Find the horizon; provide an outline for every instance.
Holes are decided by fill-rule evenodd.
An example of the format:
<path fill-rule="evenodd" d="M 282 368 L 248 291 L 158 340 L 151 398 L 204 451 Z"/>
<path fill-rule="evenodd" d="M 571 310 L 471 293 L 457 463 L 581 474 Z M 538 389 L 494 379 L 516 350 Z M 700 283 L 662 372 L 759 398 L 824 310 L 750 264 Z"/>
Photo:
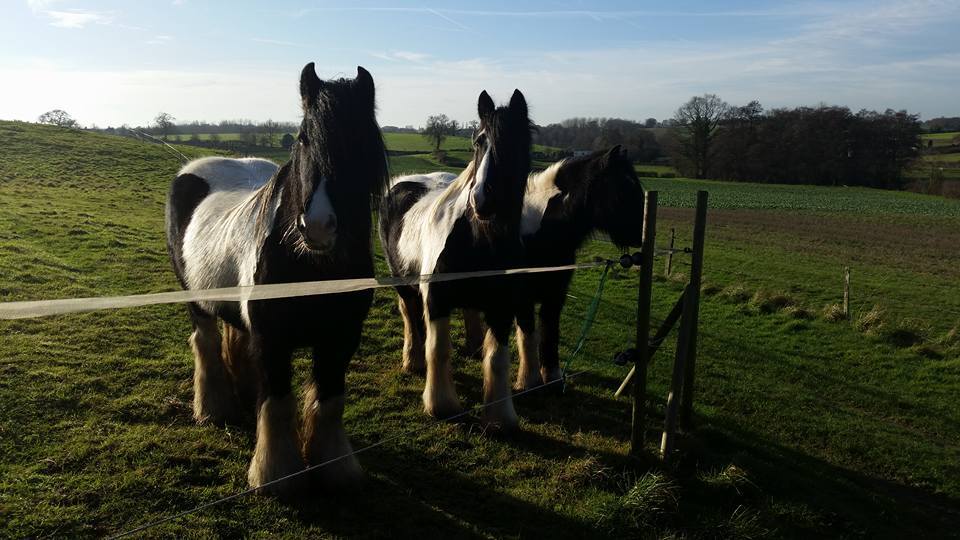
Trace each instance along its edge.
<path fill-rule="evenodd" d="M 11 5 L 1 24 L 4 46 L 0 55 L 0 77 L 18 84 L 6 86 L 0 106 L 0 119 L 34 121 L 48 109 L 64 109 L 84 126 L 150 125 L 158 112 L 168 112 L 182 123 L 239 119 L 299 121 L 298 76 L 303 65 L 314 60 L 320 78 L 353 77 L 359 64 L 371 71 L 377 84 L 378 120 L 382 126 L 422 126 L 428 115 L 441 113 L 462 122 L 474 119 L 477 94 L 486 89 L 500 103 L 517 87 L 526 94 L 535 123 L 545 125 L 576 117 L 666 120 L 691 96 L 712 92 L 734 106 L 757 100 L 767 109 L 825 104 L 872 110 L 906 110 L 925 119 L 957 115 L 955 89 L 960 86 L 960 48 L 952 34 L 960 18 L 960 1 L 913 0 L 905 2 L 795 2 L 771 4 L 742 0 L 717 9 L 704 1 L 689 1 L 668 9 L 619 1 L 592 4 L 532 2 L 519 10 L 504 2 L 489 2 L 484 8 L 354 5 L 288 0 L 265 7 L 241 1 L 228 10 L 193 0 L 175 0 L 149 5 L 129 5 L 118 0 L 27 0 Z"/>

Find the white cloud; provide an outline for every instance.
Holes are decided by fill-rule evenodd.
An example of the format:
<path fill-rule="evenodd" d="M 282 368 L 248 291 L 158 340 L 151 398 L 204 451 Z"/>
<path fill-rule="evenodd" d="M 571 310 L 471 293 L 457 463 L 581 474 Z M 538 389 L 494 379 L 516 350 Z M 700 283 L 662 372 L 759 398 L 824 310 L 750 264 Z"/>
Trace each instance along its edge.
<path fill-rule="evenodd" d="M 168 35 L 156 35 L 151 39 L 144 42 L 149 45 L 163 45 L 167 44 L 173 40 L 173 37 Z"/>
<path fill-rule="evenodd" d="M 81 29 L 91 24 L 111 24 L 114 18 L 112 13 L 108 12 L 79 9 L 51 9 L 57 4 L 62 3 L 62 0 L 27 0 L 27 4 L 34 14 L 47 17 L 51 26 L 74 29 Z"/>

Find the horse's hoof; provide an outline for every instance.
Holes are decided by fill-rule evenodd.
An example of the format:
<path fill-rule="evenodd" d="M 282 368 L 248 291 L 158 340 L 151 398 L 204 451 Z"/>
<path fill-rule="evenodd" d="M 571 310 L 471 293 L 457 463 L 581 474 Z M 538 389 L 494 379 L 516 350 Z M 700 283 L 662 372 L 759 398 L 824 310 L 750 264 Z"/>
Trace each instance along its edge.
<path fill-rule="evenodd" d="M 519 430 L 519 421 L 515 414 L 512 415 L 484 414 L 481 420 L 484 427 L 488 432 L 492 432 L 500 434 L 507 434 L 515 432 Z"/>
<path fill-rule="evenodd" d="M 226 425 L 239 425 L 241 418 L 235 400 L 210 400 L 208 399 L 203 402 L 195 400 L 193 408 L 193 417 L 198 425 L 212 425 L 222 427 Z"/>
<path fill-rule="evenodd" d="M 282 497 L 292 496 L 303 490 L 304 475 L 297 476 L 280 481 L 281 479 L 304 470 L 305 466 L 298 453 L 295 458 L 288 456 L 286 462 L 266 464 L 255 455 L 248 470 L 248 482 L 251 488 L 256 488 L 256 494 Z"/>
<path fill-rule="evenodd" d="M 545 383 L 541 379 L 540 373 L 526 376 L 520 376 L 513 387 L 514 391 L 524 391 L 531 390 L 540 386 Z"/>
<path fill-rule="evenodd" d="M 353 455 L 317 468 L 313 473 L 313 478 L 317 483 L 321 491 L 334 494 L 343 493 L 356 493 L 362 490 L 366 474 Z"/>
<path fill-rule="evenodd" d="M 551 368 L 541 368 L 540 373 L 542 381 L 545 384 L 551 383 L 562 379 L 563 375 L 562 370 L 558 367 Z"/>
<path fill-rule="evenodd" d="M 406 374 L 420 376 L 425 376 L 426 368 L 424 364 L 417 364 L 412 362 L 408 363 L 404 362 L 401 367 L 401 372 Z"/>
<path fill-rule="evenodd" d="M 430 402 L 424 399 L 424 412 L 428 415 L 439 420 L 447 420 L 462 413 L 463 410 L 459 402 L 455 400 L 437 401 Z"/>

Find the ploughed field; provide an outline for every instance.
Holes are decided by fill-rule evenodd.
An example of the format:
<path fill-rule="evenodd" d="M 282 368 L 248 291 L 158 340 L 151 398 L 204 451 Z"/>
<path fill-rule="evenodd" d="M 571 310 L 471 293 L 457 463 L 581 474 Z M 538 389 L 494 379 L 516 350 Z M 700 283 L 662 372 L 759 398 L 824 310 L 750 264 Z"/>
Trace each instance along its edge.
<path fill-rule="evenodd" d="M 319 494 L 289 503 L 250 495 L 163 525 L 148 533 L 155 536 L 327 535 L 364 537 L 409 534 L 460 537 L 581 537 L 619 535 L 714 537 L 904 536 L 952 534 L 960 520 L 960 296 L 960 203 L 937 198 L 861 189 L 768 186 L 644 178 L 645 186 L 661 192 L 658 244 L 664 245 L 673 226 L 679 246 L 689 245 L 694 192 L 710 190 L 696 409 L 699 429 L 681 441 L 686 453 L 675 469 L 664 470 L 653 457 L 674 347 L 672 334 L 650 367 L 651 427 L 647 456 L 628 458 L 630 403 L 611 395 L 627 370 L 609 361 L 614 353 L 633 344 L 637 273 L 613 270 L 593 328 L 566 393 L 534 392 L 516 399 L 522 432 L 494 438 L 473 421 L 448 425 L 425 417 L 420 409 L 421 379 L 399 373 L 402 328 L 392 291 L 378 290 L 359 353 L 349 370 L 346 426 L 355 448 L 390 440 L 358 456 L 368 475 L 364 489 L 356 494 Z M 0 536 L 70 537 L 112 534 L 244 490 L 254 436 L 252 423 L 225 428 L 195 426 L 190 412 L 192 360 L 188 345 L 189 323 L 183 306 L 161 306 L 0 323 Z M 177 289 L 164 246 L 163 209 L 166 190 L 180 163 L 161 147 L 117 137 L 0 121 L 0 301 L 155 292 Z M 570 353 L 600 274 L 598 269 L 578 273 L 564 317 L 563 353 Z M 682 288 L 687 258 L 677 254 L 670 279 L 662 277 L 663 257 L 657 257 L 653 318 L 663 318 Z M 457 385 L 465 406 L 480 402 L 480 365 L 456 350 Z M 844 265 L 852 267 L 852 321 L 838 316 Z M 600 238 L 588 245 L 581 259 L 618 256 L 617 249 Z M 295 367 L 302 380 L 307 360 L 302 354 Z M 463 343 L 458 323 L 454 342 Z"/>

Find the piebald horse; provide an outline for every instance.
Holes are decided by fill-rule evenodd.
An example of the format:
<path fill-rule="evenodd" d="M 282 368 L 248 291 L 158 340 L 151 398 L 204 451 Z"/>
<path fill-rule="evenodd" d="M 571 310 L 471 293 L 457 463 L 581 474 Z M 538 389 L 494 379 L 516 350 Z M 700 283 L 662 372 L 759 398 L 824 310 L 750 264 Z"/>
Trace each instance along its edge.
<path fill-rule="evenodd" d="M 474 158 L 457 178 L 441 173 L 396 178 L 380 208 L 380 236 L 393 275 L 410 275 L 514 268 L 523 261 L 520 232 L 523 198 L 530 166 L 531 128 L 525 97 L 517 89 L 507 106 L 497 108 L 485 90 L 478 99 L 480 128 L 474 139 Z M 518 305 L 518 281 L 512 277 L 485 278 L 421 284 L 417 287 L 398 287 L 399 304 L 405 327 L 403 361 L 405 371 L 427 371 L 423 400 L 425 412 L 435 417 L 447 417 L 461 411 L 450 362 L 450 313 L 456 307 L 468 307 L 482 312 L 489 328 L 484 343 L 484 422 L 507 430 L 516 426 L 517 419 L 511 398 L 509 375 L 509 335 Z"/>
<path fill-rule="evenodd" d="M 577 250 L 597 231 L 607 234 L 617 247 L 639 246 L 642 238 L 644 191 L 631 162 L 619 145 L 608 150 L 595 152 L 587 156 L 563 160 L 538 173 L 530 175 L 525 195 L 521 231 L 524 248 L 524 266 L 533 267 L 563 266 L 575 263 Z M 573 271 L 523 275 L 525 301 L 517 316 L 517 339 L 520 361 L 515 387 L 518 391 L 558 380 L 561 376 L 559 356 L 560 316 L 565 303 Z M 468 350 L 477 351 L 482 340 L 482 326 L 476 313 L 465 309 L 464 316 Z"/>
<path fill-rule="evenodd" d="M 261 159 L 204 158 L 185 165 L 173 182 L 167 205 L 167 238 L 174 271 L 185 289 L 198 289 L 321 280 L 373 277 L 374 268 L 370 238 L 372 198 L 381 196 L 389 179 L 384 142 L 375 117 L 375 91 L 372 76 L 360 66 L 355 79 L 320 81 L 311 62 L 301 71 L 300 92 L 303 117 L 290 160 L 280 167 Z M 343 428 L 345 371 L 360 342 L 362 326 L 372 302 L 373 291 L 366 291 L 282 299 L 232 302 L 204 301 L 188 304 L 193 330 L 190 340 L 194 355 L 194 418 L 199 422 L 223 423 L 238 418 L 234 382 L 252 378 L 261 391 L 257 405 L 256 445 L 247 476 L 252 488 L 303 469 L 305 464 L 317 464 L 352 452 Z M 300 430 L 297 425 L 296 398 L 291 389 L 291 354 L 301 346 L 313 349 L 312 377 L 306 389 Z M 351 456 L 319 469 L 325 485 L 352 485 L 362 477 L 361 468 Z M 223 358 L 250 358 L 250 366 L 225 365 Z M 227 350 L 222 350 L 217 318 L 224 322 Z M 285 492 L 293 487 L 289 481 L 270 487 L 271 492 Z"/>

